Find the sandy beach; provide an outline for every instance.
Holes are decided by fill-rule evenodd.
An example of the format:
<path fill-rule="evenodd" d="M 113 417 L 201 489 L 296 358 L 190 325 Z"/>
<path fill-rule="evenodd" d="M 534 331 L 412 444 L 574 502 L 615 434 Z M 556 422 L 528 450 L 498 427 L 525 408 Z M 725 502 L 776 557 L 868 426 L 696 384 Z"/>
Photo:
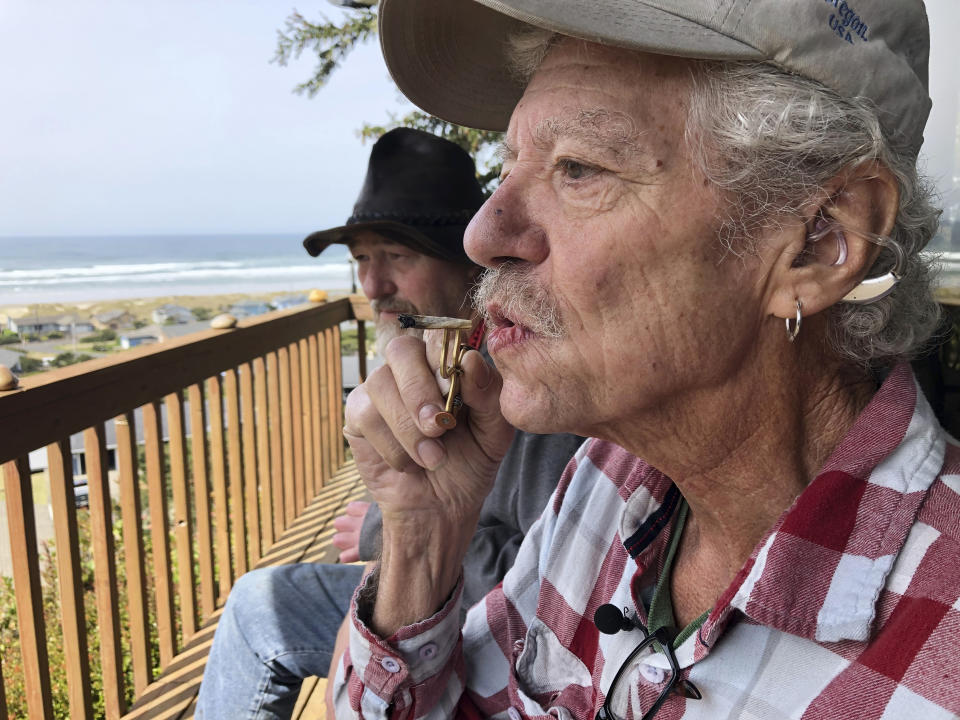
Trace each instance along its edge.
<path fill-rule="evenodd" d="M 176 304 L 190 309 L 197 308 L 206 308 L 216 313 L 224 311 L 235 303 L 247 300 L 269 301 L 277 297 L 302 294 L 307 296 L 313 288 L 304 288 L 296 290 L 289 290 L 259 293 L 230 293 L 206 295 L 174 295 L 144 298 L 111 299 L 61 303 L 53 302 L 24 305 L 8 305 L 0 306 L 0 325 L 6 326 L 8 318 L 18 319 L 30 316 L 39 316 L 43 317 L 72 315 L 78 319 L 86 319 L 103 312 L 121 309 L 127 310 L 136 318 L 150 323 L 151 311 L 165 304 Z M 330 290 L 328 295 L 331 300 L 346 294 L 343 290 Z"/>

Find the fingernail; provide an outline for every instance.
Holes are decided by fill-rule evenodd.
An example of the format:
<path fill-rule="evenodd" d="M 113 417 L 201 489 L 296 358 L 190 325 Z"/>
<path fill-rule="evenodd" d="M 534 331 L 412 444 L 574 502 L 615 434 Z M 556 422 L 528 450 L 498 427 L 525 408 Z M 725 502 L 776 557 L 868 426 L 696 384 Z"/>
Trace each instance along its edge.
<path fill-rule="evenodd" d="M 433 427 L 433 418 L 440 412 L 440 408 L 432 404 L 427 404 L 420 409 L 419 414 L 419 420 L 422 428 L 429 428 Z"/>
<path fill-rule="evenodd" d="M 443 445 L 437 441 L 429 438 L 420 441 L 417 446 L 417 451 L 425 468 L 429 470 L 434 470 L 442 464 L 445 456 Z"/>

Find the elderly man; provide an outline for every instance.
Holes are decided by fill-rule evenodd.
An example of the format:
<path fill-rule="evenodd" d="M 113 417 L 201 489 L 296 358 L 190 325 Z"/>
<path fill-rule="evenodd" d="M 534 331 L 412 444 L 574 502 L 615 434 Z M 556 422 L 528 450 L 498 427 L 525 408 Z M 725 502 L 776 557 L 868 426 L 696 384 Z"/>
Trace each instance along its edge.
<path fill-rule="evenodd" d="M 425 110 L 458 123 L 505 130 L 503 183 L 472 221 L 464 242 L 470 257 L 489 268 L 476 297 L 492 328 L 487 342 L 496 370 L 475 353 L 465 355 L 462 388 L 470 419 L 447 432 L 433 421 L 440 401 L 432 344 L 401 336 L 387 347 L 387 363 L 348 398 L 345 433 L 384 519 L 382 560 L 355 596 L 349 652 L 337 673 L 337 717 L 653 718 L 953 718 L 960 712 L 959 451 L 940 428 L 903 360 L 924 343 L 937 323 L 929 260 L 920 255 L 938 220 L 915 166 L 927 113 L 927 21 L 921 0 L 590 0 L 380 0 L 381 43 L 398 86 Z M 480 507 L 510 437 L 509 423 L 533 432 L 572 431 L 593 437 L 578 453 L 502 584 L 471 610 L 460 634 L 461 563 Z"/>
<path fill-rule="evenodd" d="M 424 132 L 400 127 L 381 136 L 372 149 L 366 180 L 352 214 L 344 226 L 313 233 L 303 243 L 314 257 L 332 243 L 346 243 L 357 262 L 360 283 L 376 314 L 378 343 L 381 347 L 399 334 L 398 313 L 408 313 L 469 317 L 471 313 L 467 295 L 479 270 L 465 255 L 461 241 L 466 224 L 483 200 L 472 159 L 455 144 Z M 233 588 L 217 628 L 198 701 L 197 716 L 206 720 L 244 718 L 290 718 L 304 678 L 326 675 L 336 652 L 337 633 L 364 570 L 360 565 L 299 564 L 256 570 L 243 576 Z M 503 479 L 487 499 L 466 560 L 466 604 L 481 599 L 503 576 L 512 563 L 524 534 L 539 516 L 564 467 L 584 438 L 567 434 L 539 435 L 517 432 L 501 472 Z M 376 506 L 354 502 L 334 524 L 341 530 L 332 541 L 342 549 L 342 561 L 371 560 L 378 553 L 380 521 Z M 479 348 L 483 335 L 481 328 L 470 341 Z M 522 486 L 514 478 L 521 475 L 528 479 Z"/>

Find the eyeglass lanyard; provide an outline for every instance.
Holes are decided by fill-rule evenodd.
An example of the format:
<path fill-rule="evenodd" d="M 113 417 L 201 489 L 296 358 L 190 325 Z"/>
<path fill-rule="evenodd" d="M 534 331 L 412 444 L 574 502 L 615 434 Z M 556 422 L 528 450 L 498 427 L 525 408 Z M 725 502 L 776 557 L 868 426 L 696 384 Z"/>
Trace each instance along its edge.
<path fill-rule="evenodd" d="M 664 564 L 664 571 L 656 584 L 648 615 L 648 625 L 657 625 L 652 632 L 637 620 L 629 617 L 624 610 L 622 622 L 612 625 L 609 618 L 612 613 L 607 612 L 606 630 L 598 620 L 603 608 L 611 608 L 620 613 L 611 605 L 600 606 L 595 615 L 595 622 L 603 632 L 616 632 L 621 629 L 627 629 L 631 626 L 640 629 L 645 639 L 633 649 L 616 673 L 605 696 L 603 705 L 596 715 L 596 720 L 615 720 L 610 704 L 618 683 L 626 670 L 640 653 L 655 642 L 659 643 L 671 666 L 671 678 L 653 705 L 639 720 L 650 720 L 675 689 L 690 699 L 701 699 L 702 695 L 697 687 L 688 680 L 681 680 L 679 664 L 674 649 L 674 638 L 669 628 L 674 618 L 669 588 L 673 562 L 689 509 L 687 503 L 681 497 Z M 683 635 L 688 637 L 690 628 L 701 625 L 708 613 L 704 613 L 683 631 Z"/>

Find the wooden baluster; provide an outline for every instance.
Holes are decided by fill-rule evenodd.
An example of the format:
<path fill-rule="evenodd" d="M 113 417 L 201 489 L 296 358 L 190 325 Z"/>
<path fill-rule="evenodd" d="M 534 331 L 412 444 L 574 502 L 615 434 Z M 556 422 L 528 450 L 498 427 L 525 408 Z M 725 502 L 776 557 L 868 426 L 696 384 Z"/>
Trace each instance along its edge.
<path fill-rule="evenodd" d="M 333 351 L 335 375 L 335 395 L 336 399 L 335 406 L 335 439 L 337 451 L 337 468 L 342 467 L 346 459 L 344 443 L 342 437 L 342 428 L 344 424 L 343 405 L 342 350 L 340 325 L 335 325 L 332 329 L 334 350 Z"/>
<path fill-rule="evenodd" d="M 185 428 L 182 391 L 178 391 L 165 397 L 170 457 L 170 476 L 174 506 L 173 529 L 176 551 L 178 585 L 177 589 L 180 602 L 180 617 L 184 646 L 198 630 L 197 619 L 196 579 L 193 561 L 193 526 L 190 508 L 190 494 L 188 485 Z"/>
<path fill-rule="evenodd" d="M 313 450 L 313 491 L 314 497 L 323 486 L 325 481 L 324 460 L 322 450 L 322 432 L 321 423 L 319 363 L 317 340 L 315 335 L 311 334 L 308 339 L 310 401 L 309 405 L 311 414 L 311 443 Z"/>
<path fill-rule="evenodd" d="M 299 346 L 295 341 L 289 345 L 291 385 L 291 407 L 293 426 L 294 452 L 294 483 L 296 510 L 298 517 L 305 505 L 304 478 L 304 438 L 303 427 L 301 381 Z"/>
<path fill-rule="evenodd" d="M 267 354 L 267 376 L 270 440 L 271 484 L 274 534 L 278 538 L 286 527 L 284 504 L 283 462 L 282 442 L 282 413 L 280 397 L 280 376 L 278 355 L 274 351 Z"/>
<path fill-rule="evenodd" d="M 282 347 L 277 350 L 280 381 L 281 434 L 283 459 L 284 517 L 284 527 L 289 527 L 296 515 L 297 510 L 295 494 L 294 455 L 291 385 L 291 375 L 288 348 Z"/>
<path fill-rule="evenodd" d="M 228 462 L 228 471 L 233 552 L 236 577 L 243 575 L 248 570 L 244 514 L 243 489 L 243 471 L 238 382 L 236 369 L 230 368 L 224 372 L 224 384 L 227 410 Z"/>
<path fill-rule="evenodd" d="M 47 446 L 48 461 L 55 536 L 57 568 L 63 630 L 63 647 L 65 659 L 70 710 L 70 717 L 78 719 L 92 717 L 89 658 L 87 648 L 82 575 L 80 559 L 72 460 L 69 437 Z"/>
<path fill-rule="evenodd" d="M 270 424 L 268 408 L 266 365 L 263 359 L 258 357 L 253 360 L 253 368 L 255 401 L 257 457 L 258 469 L 257 473 L 260 489 L 262 529 L 261 538 L 261 547 L 264 553 L 272 546 L 275 540 L 273 505 L 273 488 L 270 451 Z"/>
<path fill-rule="evenodd" d="M 365 322 L 362 320 L 357 320 L 358 364 L 358 372 L 359 382 L 362 383 L 365 381 L 367 374 L 365 331 Z"/>
<path fill-rule="evenodd" d="M 115 419 L 119 474 L 121 511 L 127 590 L 127 604 L 130 621 L 130 638 L 135 694 L 139 696 L 153 679 L 151 655 L 149 644 L 149 621 L 141 504 L 135 423 L 135 414 L 131 411 Z"/>
<path fill-rule="evenodd" d="M 298 342 L 300 372 L 301 408 L 301 420 L 303 441 L 304 471 L 304 504 L 307 505 L 313 498 L 316 492 L 311 403 L 310 363 L 309 346 L 307 341 L 305 337 Z"/>
<path fill-rule="evenodd" d="M 329 409 L 329 399 L 330 387 L 328 371 L 329 361 L 325 334 L 321 331 L 317 336 L 319 359 L 319 377 L 321 424 L 321 442 L 322 466 L 325 480 L 331 478 L 333 465 L 330 426 L 331 421 Z"/>
<path fill-rule="evenodd" d="M 190 409 L 192 480 L 194 495 L 195 518 L 197 530 L 197 544 L 200 586 L 200 601 L 201 623 L 205 622 L 212 614 L 216 607 L 216 591 L 214 575 L 214 557 L 210 500 L 210 483 L 207 470 L 208 445 L 207 440 L 207 417 L 203 385 L 199 383 L 189 386 L 188 397 Z"/>
<path fill-rule="evenodd" d="M 99 424 L 86 430 L 84 434 L 84 444 L 88 484 L 95 580 L 94 584 L 96 597 L 105 714 L 108 720 L 118 720 L 126 708 L 121 648 L 121 634 L 115 553 L 113 539 L 113 507 L 108 480 L 106 443 L 104 426 Z"/>
<path fill-rule="evenodd" d="M 161 667 L 166 669 L 177 651 L 175 615 L 171 569 L 167 496 L 167 483 L 163 447 L 160 403 L 156 401 L 143 407 L 144 428 L 149 511 L 156 604 L 158 641 Z"/>
<path fill-rule="evenodd" d="M 26 700 L 29 718 L 53 718 L 52 698 L 39 566 L 39 561 L 31 475 L 28 458 L 24 457 L 3 464 L 6 511 L 10 542 L 21 656 L 23 667 Z"/>
<path fill-rule="evenodd" d="M 223 420 L 223 402 L 220 376 L 214 376 L 207 381 L 208 407 L 210 434 L 210 453 L 213 487 L 216 556 L 218 565 L 219 591 L 218 605 L 225 602 L 233 583 L 233 577 L 230 547 L 229 512 L 227 489 L 226 454 Z"/>
<path fill-rule="evenodd" d="M 328 431 L 330 435 L 330 453 L 331 473 L 338 472 L 340 465 L 338 447 L 341 434 L 342 422 L 338 422 L 339 413 L 338 409 L 342 402 L 342 390 L 336 383 L 336 367 L 340 362 L 338 347 L 335 343 L 332 328 L 327 328 L 324 332 L 327 354 L 327 375 L 328 389 L 327 402 L 329 418 Z"/>
<path fill-rule="evenodd" d="M 255 566 L 261 556 L 259 502 L 255 432 L 255 414 L 252 370 L 250 363 L 244 363 L 239 366 L 240 380 L 240 397 L 242 424 L 244 503 L 246 511 L 247 542 L 250 566 Z"/>

